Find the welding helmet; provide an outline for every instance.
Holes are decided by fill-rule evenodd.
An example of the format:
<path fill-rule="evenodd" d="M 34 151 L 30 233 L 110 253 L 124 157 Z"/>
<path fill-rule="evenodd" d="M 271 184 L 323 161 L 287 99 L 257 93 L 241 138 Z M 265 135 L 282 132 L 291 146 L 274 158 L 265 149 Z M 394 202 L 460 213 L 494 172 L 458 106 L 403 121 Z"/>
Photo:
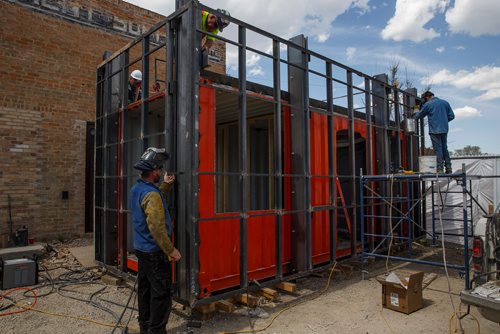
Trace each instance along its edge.
<path fill-rule="evenodd" d="M 227 19 L 223 18 L 219 15 L 217 15 L 217 28 L 218 28 L 220 32 L 222 32 L 224 28 L 228 26 L 230 22 Z M 227 10 L 221 9 L 217 9 L 217 14 L 222 14 L 226 16 L 230 16 L 230 14 Z"/>
<path fill-rule="evenodd" d="M 161 169 L 163 167 L 163 163 L 168 159 L 169 159 L 169 155 L 164 148 L 160 148 L 150 147 L 143 153 L 140 159 L 133 167 L 136 169 L 143 171 L 152 171 L 159 168 Z"/>
<path fill-rule="evenodd" d="M 139 70 L 135 70 L 131 72 L 130 76 L 134 79 L 138 81 L 142 81 L 142 72 Z"/>

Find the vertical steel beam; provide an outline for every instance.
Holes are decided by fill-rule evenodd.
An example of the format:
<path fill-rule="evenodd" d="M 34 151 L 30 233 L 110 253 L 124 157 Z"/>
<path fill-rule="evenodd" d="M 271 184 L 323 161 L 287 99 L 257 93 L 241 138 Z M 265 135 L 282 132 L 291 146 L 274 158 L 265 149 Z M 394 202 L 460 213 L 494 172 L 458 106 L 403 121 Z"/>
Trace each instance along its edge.
<path fill-rule="evenodd" d="M 407 191 L 405 195 L 406 195 L 406 201 L 407 209 L 406 209 L 408 232 L 408 256 L 412 256 L 412 243 L 414 233 L 413 229 L 414 227 L 411 221 L 411 202 L 409 190 L 410 186 L 409 178 L 406 178 L 406 189 Z M 405 212 L 402 209 L 401 212 Z"/>
<path fill-rule="evenodd" d="M 126 183 L 127 178 L 124 174 L 125 166 L 125 161 L 124 154 L 126 154 L 124 140 L 126 125 L 126 116 L 127 109 L 123 107 L 128 104 L 128 74 L 127 67 L 129 60 L 129 53 L 126 49 L 120 57 L 120 65 L 121 71 L 120 80 L 121 84 L 120 91 L 120 97 L 121 101 L 124 101 L 123 105 L 120 111 L 119 110 L 120 116 L 121 136 L 119 144 L 121 153 L 119 162 L 120 173 L 120 177 L 118 181 L 120 185 L 120 201 L 118 211 L 119 212 L 118 223 L 120 227 L 120 248 L 119 252 L 120 260 L 119 262 L 120 270 L 124 272 L 127 270 L 127 250 L 128 238 L 127 221 L 124 217 L 124 210 L 127 206 L 125 193 L 127 192 Z"/>
<path fill-rule="evenodd" d="M 166 78 L 165 89 L 165 108 L 164 112 L 165 120 L 165 147 L 172 158 L 167 161 L 167 171 L 177 171 L 175 164 L 177 160 L 176 157 L 176 143 L 175 108 L 176 104 L 175 83 L 176 78 L 174 78 L 173 67 L 175 62 L 174 58 L 176 58 L 174 44 L 174 21 L 170 20 L 165 24 L 165 31 L 167 38 L 165 53 L 165 60 L 166 58 L 165 67 Z M 177 196 L 173 196 L 174 201 Z"/>
<path fill-rule="evenodd" d="M 337 225 L 335 219 L 336 196 L 335 167 L 336 162 L 335 155 L 334 121 L 333 104 L 333 75 L 332 64 L 326 61 L 326 89 L 328 120 L 328 127 L 327 131 L 328 135 L 328 159 L 329 191 L 329 202 L 330 206 L 329 213 L 329 221 L 330 233 L 329 237 L 330 241 L 330 262 L 334 262 L 336 260 L 337 240 Z"/>
<path fill-rule="evenodd" d="M 363 223 L 365 219 L 364 215 L 364 210 L 362 209 L 360 214 L 360 218 L 361 224 L 360 223 L 361 239 L 361 271 L 362 279 L 364 279 L 364 269 L 366 253 L 365 248 L 365 224 Z M 363 208 L 365 203 L 364 202 L 364 189 L 363 189 L 365 182 L 365 180 L 363 176 L 363 171 L 364 170 L 360 169 L 359 193 L 360 195 L 360 204 L 361 208 Z M 370 238 L 373 239 L 372 235 Z"/>
<path fill-rule="evenodd" d="M 366 173 L 363 174 L 372 175 L 373 173 L 373 137 L 372 109 L 371 80 L 367 77 L 365 77 L 365 104 L 366 138 L 365 146 L 366 148 Z M 369 234 L 373 235 L 375 231 L 374 230 L 374 226 L 375 222 L 373 217 L 374 215 L 373 210 L 373 206 L 370 206 L 370 223 L 367 229 Z M 369 248 L 371 252 L 374 247 L 374 237 L 370 235 L 369 242 Z M 361 220 L 361 225 L 365 224 L 363 217 Z M 365 210 L 362 206 L 361 210 L 364 211 Z M 359 195 L 362 196 L 362 193 Z"/>
<path fill-rule="evenodd" d="M 352 212 L 351 227 L 351 256 L 355 256 L 357 251 L 356 249 L 357 241 L 357 207 L 356 170 L 356 163 L 355 140 L 354 117 L 353 88 L 353 80 L 351 71 L 347 71 L 347 104 L 349 125 L 348 132 L 348 138 L 349 152 L 348 154 L 350 175 L 351 179 L 350 182 L 351 208 Z"/>
<path fill-rule="evenodd" d="M 94 194 L 101 194 L 101 200 L 104 193 L 104 188 L 103 175 L 99 175 L 101 187 L 98 190 L 96 180 L 98 179 L 97 175 L 98 163 L 101 171 L 104 171 L 104 166 L 105 152 L 103 148 L 104 137 L 104 129 L 106 97 L 106 86 L 108 82 L 105 80 L 107 73 L 108 64 L 98 68 L 96 79 L 97 83 L 102 82 L 96 85 L 96 137 L 94 150 L 96 169 L 95 167 L 94 184 Z M 95 255 L 95 259 L 104 263 L 105 256 L 104 249 L 105 240 L 102 204 L 98 204 L 102 208 L 96 209 L 96 201 L 99 196 L 94 196 L 94 212 L 93 216 L 94 222 L 94 233 Z M 96 210 L 99 210 L 101 217 L 99 220 L 99 224 L 97 224 L 96 215 Z M 107 51 L 103 55 L 103 61 L 111 55 L 111 52 Z M 97 156 L 97 147 L 101 148 L 100 156 Z"/>
<path fill-rule="evenodd" d="M 425 135 L 424 120 L 423 118 L 418 121 L 418 127 L 417 133 L 420 139 L 420 154 L 422 157 L 425 153 Z"/>
<path fill-rule="evenodd" d="M 300 50 L 289 45 L 288 48 L 288 61 L 290 64 L 288 67 L 288 84 L 290 96 L 291 114 L 291 132 L 293 135 L 290 140 L 291 144 L 291 172 L 292 176 L 291 189 L 292 195 L 291 202 L 293 214 L 291 223 L 292 227 L 292 234 L 291 238 L 292 248 L 292 267 L 294 271 L 301 272 L 309 270 L 311 266 L 311 255 L 310 206 L 308 181 L 309 171 L 308 167 L 309 149 L 309 117 L 307 97 L 307 55 Z M 305 48 L 307 47 L 307 40 L 302 34 L 289 40 L 293 43 Z"/>
<path fill-rule="evenodd" d="M 190 2 L 187 10 L 181 14 L 175 40 L 177 53 L 183 57 L 177 58 L 174 71 L 178 81 L 173 94 L 177 96 L 175 109 L 177 133 L 176 140 L 176 162 L 178 170 L 176 211 L 178 212 L 176 243 L 183 257 L 181 261 L 176 264 L 177 279 L 181 288 L 179 294 L 181 299 L 194 303 L 199 291 L 198 272 L 199 268 L 198 257 L 199 242 L 198 237 L 198 140 L 199 90 L 199 73 L 200 37 L 196 30 L 201 27 L 201 16 L 195 2 Z"/>
<path fill-rule="evenodd" d="M 247 225 L 247 178 L 248 174 L 247 167 L 247 107 L 246 84 L 246 28 L 242 26 L 238 26 L 238 40 L 240 45 L 238 52 L 239 87 L 239 129 L 240 153 L 239 160 L 241 200 L 241 210 L 242 214 L 240 220 L 240 288 L 246 288 L 248 285 L 248 264 Z"/>
<path fill-rule="evenodd" d="M 375 75 L 375 79 L 372 83 L 373 101 L 373 113 L 375 126 L 375 146 L 376 168 L 377 174 L 386 174 L 390 173 L 390 165 L 389 142 L 387 124 L 388 120 L 387 97 L 387 90 L 386 90 L 388 79 L 386 74 Z M 387 182 L 380 182 L 373 186 L 380 195 L 386 197 L 389 195 Z M 387 216 L 387 209 L 384 205 L 376 210 L 379 210 L 380 215 Z M 386 224 L 381 224 L 379 234 L 386 234 L 387 232 Z"/>
<path fill-rule="evenodd" d="M 387 95 L 386 90 L 386 85 L 388 78 L 386 74 L 375 75 L 376 82 L 372 82 L 373 87 L 373 91 L 375 95 L 373 99 L 374 115 L 374 119 L 376 127 L 375 133 L 377 168 L 377 174 L 385 174 L 390 173 L 390 158 L 389 149 L 388 128 L 387 130 L 388 122 Z"/>
<path fill-rule="evenodd" d="M 435 213 L 435 196 L 434 185 L 435 185 L 434 181 L 430 181 L 431 183 L 431 198 L 432 204 L 431 202 L 432 224 L 432 242 L 434 247 L 436 244 L 436 237 L 435 218 L 436 220 Z M 439 188 L 439 183 L 437 185 Z"/>
<path fill-rule="evenodd" d="M 141 105 L 141 130 L 142 148 L 144 152 L 148 147 L 148 139 L 144 137 L 147 135 L 148 130 L 148 126 L 149 102 L 147 102 L 149 95 L 149 64 L 148 57 L 146 56 L 149 51 L 149 44 L 150 39 L 149 34 L 142 39 L 142 71 L 143 77 L 142 84 L 141 95 L 143 102 Z"/>
<path fill-rule="evenodd" d="M 276 216 L 276 266 L 276 278 L 281 280 L 283 276 L 283 250 L 282 230 L 283 190 L 283 185 L 282 150 L 282 113 L 281 90 L 281 73 L 280 68 L 281 64 L 280 57 L 280 43 L 273 39 L 273 88 L 274 110 L 274 162 L 275 184 L 275 209 L 278 213 Z"/>
<path fill-rule="evenodd" d="M 109 205 L 110 197 L 114 198 L 114 194 L 117 189 L 110 189 L 109 184 L 110 176 L 113 177 L 116 175 L 108 175 L 112 158 L 108 160 L 108 148 L 116 144 L 108 145 L 108 138 L 112 135 L 117 135 L 115 120 L 110 120 L 118 111 L 118 97 L 114 91 L 115 86 L 113 81 L 118 81 L 118 89 L 120 86 L 120 78 L 117 76 L 110 77 L 111 74 L 119 70 L 120 62 L 119 58 L 115 58 L 106 65 L 106 70 L 104 87 L 103 124 L 103 214 L 103 226 L 104 242 L 103 246 L 104 256 L 104 263 L 107 264 L 115 265 L 118 259 L 118 219 L 114 220 L 108 218 L 108 213 L 113 211 Z M 112 134 L 108 133 L 113 128 Z"/>
<path fill-rule="evenodd" d="M 464 263 L 465 285 L 466 289 L 470 289 L 469 268 L 469 247 L 468 225 L 467 202 L 467 181 L 465 164 L 462 164 L 462 206 L 464 226 Z M 472 197 L 471 200 L 472 202 Z"/>
<path fill-rule="evenodd" d="M 309 70 L 308 66 L 310 54 L 303 54 L 305 71 L 304 76 L 304 82 L 303 86 L 304 92 L 304 106 L 303 110 L 305 131 L 305 150 L 304 155 L 305 159 L 304 174 L 305 174 L 304 187 L 305 198 L 304 199 L 306 210 L 306 258 L 307 270 L 312 270 L 312 215 L 311 190 L 311 161 L 310 130 L 310 120 L 312 116 L 309 106 Z M 304 42 L 306 50 L 308 48 L 307 37 Z"/>
<path fill-rule="evenodd" d="M 394 105 L 395 118 L 396 130 L 397 128 L 396 134 L 397 138 L 396 139 L 397 155 L 395 160 L 396 166 L 395 164 L 394 169 L 397 171 L 402 165 L 402 158 L 401 135 L 401 122 L 400 111 L 399 94 L 399 90 L 397 87 L 393 87 Z M 398 185 L 398 189 L 400 188 Z"/>

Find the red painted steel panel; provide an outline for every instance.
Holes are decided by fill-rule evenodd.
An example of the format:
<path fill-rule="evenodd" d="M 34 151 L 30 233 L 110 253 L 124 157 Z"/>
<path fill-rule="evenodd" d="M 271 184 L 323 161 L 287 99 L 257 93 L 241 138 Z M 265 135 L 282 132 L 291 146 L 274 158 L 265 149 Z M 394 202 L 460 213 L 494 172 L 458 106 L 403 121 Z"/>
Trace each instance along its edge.
<path fill-rule="evenodd" d="M 311 206 L 324 206 L 329 205 L 330 195 L 329 187 L 328 154 L 328 119 L 326 115 L 316 113 L 312 113 L 310 124 L 310 150 L 311 172 Z M 330 259 L 330 229 L 329 218 L 330 214 L 328 210 L 323 211 L 317 211 L 312 214 L 312 249 L 313 265 L 328 262 Z"/>
<path fill-rule="evenodd" d="M 199 175 L 199 182 L 200 187 L 199 206 L 200 218 L 229 217 L 225 219 L 203 220 L 199 222 L 199 237 L 200 241 L 199 254 L 199 274 L 200 294 L 201 298 L 209 296 L 212 292 L 238 286 L 240 271 L 240 241 L 239 218 L 235 217 L 236 213 L 216 213 L 215 208 L 215 175 Z M 248 247 L 248 274 L 250 280 L 274 277 L 276 270 L 276 243 L 275 227 L 276 216 L 269 211 L 262 210 L 248 213 L 247 228 L 246 232 Z M 215 89 L 203 85 L 200 89 L 200 103 L 199 126 L 200 131 L 199 154 L 199 174 L 215 172 L 216 154 Z M 290 241 L 290 217 L 283 216 L 283 260 L 285 272 L 291 256 Z M 284 156 L 289 157 L 290 153 L 289 136 L 289 112 L 285 111 L 283 131 L 284 135 Z M 285 173 L 290 170 L 289 158 L 285 157 L 284 166 Z M 290 184 L 285 179 L 284 186 L 284 194 L 289 193 Z M 289 206 L 290 202 L 285 195 L 284 203 Z M 266 213 L 270 214 L 265 216 L 259 216 Z"/>

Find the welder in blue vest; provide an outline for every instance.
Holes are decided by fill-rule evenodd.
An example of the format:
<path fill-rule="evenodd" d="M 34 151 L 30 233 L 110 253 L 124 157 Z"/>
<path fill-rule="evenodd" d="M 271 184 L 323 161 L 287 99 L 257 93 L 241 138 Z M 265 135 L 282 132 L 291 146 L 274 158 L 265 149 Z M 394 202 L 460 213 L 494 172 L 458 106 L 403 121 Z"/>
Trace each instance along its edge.
<path fill-rule="evenodd" d="M 447 136 L 449 129 L 448 123 L 456 117 L 450 105 L 447 101 L 435 97 L 433 93 L 429 91 L 427 91 L 421 95 L 424 103 L 421 110 L 415 115 L 415 119 L 420 119 L 428 116 L 429 133 L 437 159 L 437 167 L 436 169 L 438 173 L 443 173 L 444 166 L 446 174 L 452 174 L 452 168 L 451 161 L 447 145 Z"/>
<path fill-rule="evenodd" d="M 141 177 L 131 189 L 130 207 L 133 215 L 134 237 L 134 247 L 138 262 L 138 299 L 140 334 L 166 333 L 166 327 L 171 309 L 172 301 L 171 287 L 172 283 L 172 267 L 171 260 L 176 261 L 181 260 L 181 254 L 173 245 L 171 240 L 172 230 L 172 223 L 166 200 L 166 195 L 175 181 L 175 177 L 166 173 L 163 177 L 163 181 L 159 187 L 154 184 L 162 180 L 163 164 L 169 157 L 165 150 L 151 147 L 144 152 L 139 161 L 133 167 L 141 172 Z"/>

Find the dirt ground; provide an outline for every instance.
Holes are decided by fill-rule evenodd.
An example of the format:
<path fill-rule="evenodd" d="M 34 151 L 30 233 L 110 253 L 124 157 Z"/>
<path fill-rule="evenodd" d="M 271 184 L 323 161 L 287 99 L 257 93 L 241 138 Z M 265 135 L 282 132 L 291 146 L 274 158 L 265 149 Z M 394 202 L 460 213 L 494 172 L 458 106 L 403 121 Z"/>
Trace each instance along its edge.
<path fill-rule="evenodd" d="M 424 308 L 409 315 L 381 308 L 381 286 L 374 277 L 385 272 L 385 261 L 379 260 L 367 267 L 368 273 L 362 281 L 359 269 L 355 268 L 352 272 L 344 268 L 342 273 L 335 272 L 327 290 L 328 272 L 297 280 L 297 295 L 280 293 L 278 302 L 268 302 L 261 298 L 258 308 L 251 310 L 240 304 L 232 314 L 217 311 L 211 319 L 203 322 L 201 328 L 189 327 L 185 311 L 176 303 L 168 325 L 168 333 L 189 333 L 198 334 L 243 331 L 248 333 L 268 327 L 261 333 L 449 333 L 449 320 L 453 313 L 446 275 L 441 268 L 419 265 L 405 265 L 403 269 L 418 270 L 437 273 L 439 277 L 424 290 Z M 126 286 L 105 285 L 98 278 L 104 273 L 99 269 L 82 270 L 67 249 L 67 245 L 59 244 L 54 247 L 58 252 L 52 252 L 50 257 L 43 262 L 55 283 L 56 289 L 52 290 L 51 284 L 35 290 L 39 296 L 33 310 L 11 315 L 0 316 L 0 333 L 111 333 L 117 317 L 122 313 L 123 307 L 115 304 L 125 304 L 132 290 Z M 475 308 L 471 308 L 471 313 L 478 321 L 469 315 L 461 321 L 465 333 L 480 333 L 493 333 L 500 333 L 500 326 L 483 318 Z M 455 270 L 450 270 L 451 297 L 458 309 L 460 302 L 459 294 L 464 286 L 464 281 Z M 137 312 L 126 311 L 122 323 L 129 321 L 128 333 L 138 333 Z M 17 304 L 29 307 L 33 305 L 33 298 L 23 297 L 23 290 L 9 295 Z M 8 307 L 10 301 L 0 300 L 0 314 L 21 310 L 16 307 Z M 447 253 L 448 258 L 460 258 L 460 252 L 451 248 Z M 441 255 L 434 249 L 435 254 L 429 258 L 437 261 Z M 401 263 L 393 262 L 390 267 L 402 267 Z M 135 297 L 131 305 L 136 309 Z M 47 277 L 42 271 L 41 276 Z M 426 255 L 428 250 L 422 250 Z M 2 295 L 7 291 L 0 291 Z"/>

